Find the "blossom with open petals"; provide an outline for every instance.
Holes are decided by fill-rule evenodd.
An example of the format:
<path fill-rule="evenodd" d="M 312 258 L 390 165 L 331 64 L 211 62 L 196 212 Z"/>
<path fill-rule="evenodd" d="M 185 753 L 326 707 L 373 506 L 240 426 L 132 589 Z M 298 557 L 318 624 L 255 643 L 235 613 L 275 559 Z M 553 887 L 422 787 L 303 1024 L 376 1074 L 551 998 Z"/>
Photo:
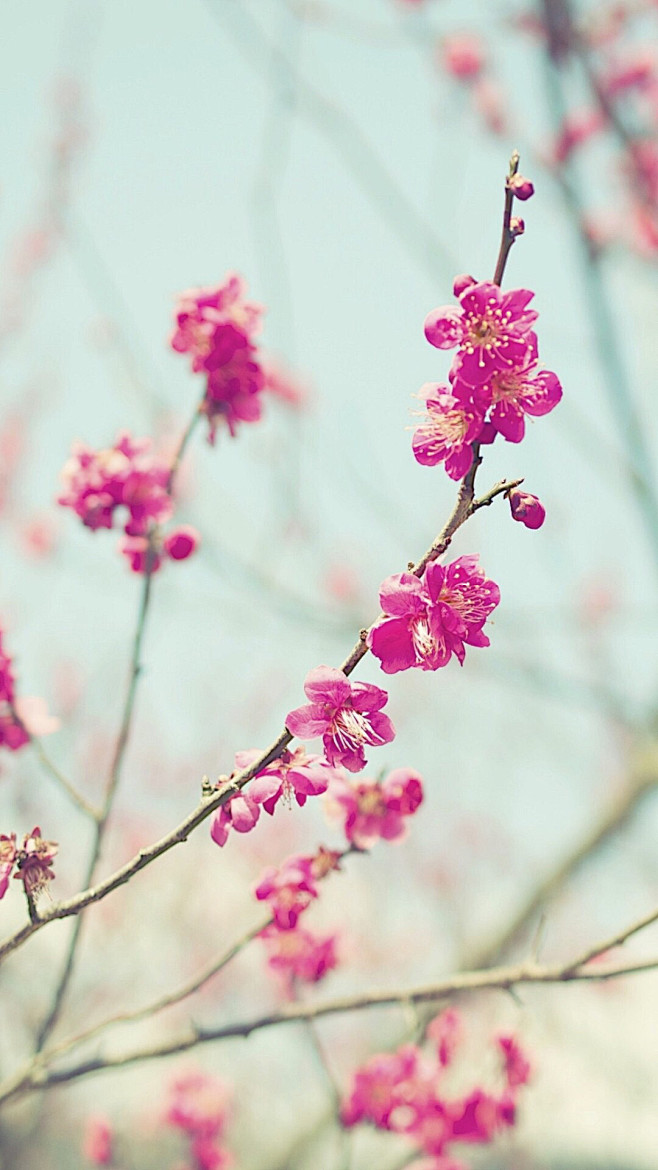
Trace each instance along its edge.
<path fill-rule="evenodd" d="M 394 769 L 382 782 L 367 777 L 352 781 L 345 776 L 340 776 L 331 783 L 328 792 L 329 811 L 338 810 L 343 820 L 345 834 L 348 841 L 360 849 L 369 849 L 380 839 L 391 841 L 402 840 L 407 828 L 406 819 L 417 810 L 423 799 L 422 780 L 418 773 L 408 768 Z"/>
<path fill-rule="evenodd" d="M 390 742 L 394 739 L 395 731 L 389 718 L 381 711 L 388 699 L 388 692 L 370 684 L 360 683 L 352 684 L 341 670 L 324 665 L 309 671 L 304 684 L 304 689 L 310 703 L 292 711 L 286 717 L 286 726 L 292 734 L 303 739 L 312 739 L 322 735 L 326 759 L 332 765 L 342 765 L 353 773 L 365 768 L 365 746 L 375 746 Z"/>
<path fill-rule="evenodd" d="M 494 371 L 489 379 L 474 391 L 475 404 L 483 413 L 489 410 L 488 419 L 497 432 L 501 433 L 508 441 L 518 443 L 523 439 L 525 432 L 525 415 L 539 417 L 550 413 L 562 399 L 562 388 L 556 374 L 540 367 L 538 363 L 536 341 L 532 342 L 521 365 L 512 369 Z"/>
<path fill-rule="evenodd" d="M 267 953 L 267 961 L 270 968 L 282 976 L 288 992 L 292 993 L 296 981 L 313 983 L 321 981 L 338 963 L 336 934 L 318 936 L 298 926 L 289 930 L 282 930 L 273 923 L 260 932 L 259 937 L 265 945 Z"/>
<path fill-rule="evenodd" d="M 278 867 L 268 867 L 262 875 L 255 890 L 255 896 L 260 901 L 267 901 L 272 912 L 274 923 L 282 930 L 294 929 L 300 915 L 318 895 L 318 891 L 312 868 L 312 858 L 298 855 L 287 859 Z"/>
<path fill-rule="evenodd" d="M 384 580 L 380 592 L 380 602 L 384 615 L 368 632 L 367 642 L 374 655 L 378 658 L 385 673 L 395 673 L 411 667 L 434 670 L 446 665 L 453 653 L 462 664 L 465 656 L 465 645 L 488 646 L 490 641 L 483 631 L 483 626 L 500 599 L 498 585 L 486 578 L 476 556 L 465 556 L 444 566 L 434 562 L 428 565 L 421 579 L 410 573 L 396 574 Z"/>
<path fill-rule="evenodd" d="M 425 398 L 426 408 L 423 421 L 414 432 L 412 447 L 415 458 L 422 465 L 433 466 L 444 461 L 447 474 L 454 480 L 461 479 L 469 470 L 473 458 L 472 443 L 477 440 L 484 420 L 483 412 L 475 405 L 469 393 L 460 394 L 448 386 L 435 383 L 427 383 L 420 390 L 418 397 Z"/>
<path fill-rule="evenodd" d="M 495 284 L 485 281 L 467 286 L 459 296 L 459 307 L 441 307 L 432 311 L 425 320 L 425 335 L 430 343 L 440 349 L 459 348 L 453 366 L 454 371 L 468 386 L 479 386 L 486 382 L 494 372 L 515 370 L 523 365 L 528 348 L 534 336 L 531 331 L 538 314 L 527 307 L 534 294 L 531 290 L 517 289 L 504 292 Z"/>

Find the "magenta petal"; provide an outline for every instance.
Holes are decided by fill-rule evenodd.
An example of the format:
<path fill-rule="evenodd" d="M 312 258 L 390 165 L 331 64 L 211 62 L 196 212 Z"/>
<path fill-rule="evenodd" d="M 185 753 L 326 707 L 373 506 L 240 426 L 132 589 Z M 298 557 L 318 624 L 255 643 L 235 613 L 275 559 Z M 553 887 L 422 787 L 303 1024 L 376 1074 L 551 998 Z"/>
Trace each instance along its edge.
<path fill-rule="evenodd" d="M 394 618 L 377 624 L 369 632 L 367 641 L 372 652 L 380 661 L 382 670 L 387 674 L 391 674 L 408 669 L 416 665 L 416 656 L 409 628 L 408 620 L 403 618 Z"/>
<path fill-rule="evenodd" d="M 460 310 L 452 306 L 443 306 L 432 311 L 427 315 L 424 325 L 425 336 L 429 343 L 440 349 L 448 349 L 453 348 L 460 343 L 463 334 L 462 315 Z"/>
<path fill-rule="evenodd" d="M 330 704 L 337 708 L 349 699 L 351 688 L 346 676 L 339 669 L 321 665 L 310 671 L 305 679 L 304 690 L 307 697 L 313 704 L 323 703 Z"/>
<path fill-rule="evenodd" d="M 385 706 L 388 700 L 388 693 L 384 690 L 371 684 L 361 683 L 356 683 L 352 689 L 352 706 L 354 710 L 363 713 L 378 712 Z"/>
<path fill-rule="evenodd" d="M 287 774 L 287 778 L 293 786 L 298 796 L 302 794 L 305 796 L 322 794 L 327 790 L 330 774 L 329 769 L 324 769 L 324 775 L 318 768 L 311 772 L 290 768 Z"/>
<path fill-rule="evenodd" d="M 230 825 L 230 819 L 224 807 L 220 807 L 215 813 L 211 821 L 210 832 L 211 837 L 216 844 L 221 847 L 224 845 L 228 837 L 228 833 Z"/>
<path fill-rule="evenodd" d="M 231 821 L 234 829 L 240 833 L 244 833 L 252 830 L 259 818 L 260 810 L 257 805 L 241 795 L 237 795 L 231 799 L 230 806 Z"/>
<path fill-rule="evenodd" d="M 382 583 L 379 596 L 381 607 L 385 614 L 394 617 L 422 613 L 426 605 L 426 597 L 424 588 L 419 579 L 413 574 L 407 572 L 387 577 Z"/>
<path fill-rule="evenodd" d="M 374 713 L 370 722 L 373 730 L 381 743 L 390 743 L 395 737 L 395 729 L 393 724 L 389 717 L 381 712 Z"/>
<path fill-rule="evenodd" d="M 522 411 L 514 403 L 500 403 L 495 406 L 491 416 L 491 421 L 498 431 L 510 442 L 517 443 L 523 439 L 525 432 L 525 423 Z"/>
<path fill-rule="evenodd" d="M 257 804 L 261 804 L 275 796 L 282 787 L 282 780 L 280 774 L 264 773 L 255 777 L 249 784 L 249 794 L 250 800 Z"/>
<path fill-rule="evenodd" d="M 437 562 L 433 562 L 425 569 L 424 580 L 426 585 L 432 602 L 436 605 L 445 581 L 446 571 L 444 567 Z"/>
<path fill-rule="evenodd" d="M 287 729 L 294 735 L 302 739 L 312 739 L 323 734 L 327 730 L 328 720 L 322 708 L 318 704 L 312 703 L 296 709 L 288 713 L 285 722 Z"/>

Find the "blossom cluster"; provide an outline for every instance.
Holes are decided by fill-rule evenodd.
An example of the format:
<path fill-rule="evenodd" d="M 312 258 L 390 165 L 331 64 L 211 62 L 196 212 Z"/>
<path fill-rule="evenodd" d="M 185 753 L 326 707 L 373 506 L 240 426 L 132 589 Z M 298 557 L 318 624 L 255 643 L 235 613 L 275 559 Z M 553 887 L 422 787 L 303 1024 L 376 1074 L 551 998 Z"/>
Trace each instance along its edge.
<path fill-rule="evenodd" d="M 393 1053 L 374 1055 L 354 1074 L 350 1091 L 342 1106 L 341 1119 L 345 1127 L 367 1122 L 382 1130 L 405 1136 L 422 1157 L 408 1165 L 411 1170 L 466 1170 L 465 1163 L 454 1158 L 452 1147 L 456 1145 L 489 1143 L 502 1131 L 515 1124 L 517 1091 L 530 1079 L 530 1064 L 513 1036 L 497 1037 L 496 1046 L 501 1062 L 501 1085 L 495 1089 L 476 1086 L 465 1093 L 450 1092 L 445 1082 L 461 1041 L 461 1021 L 456 1011 L 448 1010 L 431 1022 L 427 1035 L 432 1046 L 430 1052 L 412 1044 L 406 1044 Z"/>
<path fill-rule="evenodd" d="M 30 897 L 36 897 L 46 889 L 55 875 L 51 865 L 58 850 L 57 843 L 42 839 L 40 827 L 34 827 L 30 833 L 24 835 L 21 845 L 17 845 L 16 834 L 0 835 L 0 899 L 6 894 L 12 872 L 15 880 L 23 881 L 26 894 Z"/>
<path fill-rule="evenodd" d="M 59 720 L 48 714 L 44 700 L 36 696 L 16 696 L 13 663 L 3 647 L 3 633 L 0 629 L 0 745 L 12 751 L 17 751 L 28 743 L 31 736 L 44 735 L 55 731 L 59 726 Z"/>
<path fill-rule="evenodd" d="M 391 576 L 381 584 L 380 601 L 384 616 L 370 628 L 367 638 L 368 646 L 379 660 L 383 671 L 390 674 L 413 667 L 425 670 L 435 670 L 446 665 L 453 655 L 463 664 L 466 645 L 484 647 L 489 645 L 489 639 L 483 631 L 484 624 L 501 599 L 497 584 L 485 577 L 476 555 L 461 557 L 445 566 L 433 561 L 427 566 L 421 578 L 408 572 Z"/>
<path fill-rule="evenodd" d="M 171 1088 L 171 1100 L 165 1116 L 166 1123 L 183 1134 L 189 1143 L 190 1161 L 179 1170 L 229 1170 L 235 1160 L 222 1144 L 229 1110 L 229 1094 L 223 1082 L 201 1071 L 193 1071 L 176 1079 Z"/>
<path fill-rule="evenodd" d="M 533 329 L 538 313 L 528 307 L 534 295 L 530 290 L 518 289 L 505 292 L 493 283 L 462 275 L 456 278 L 454 288 L 459 307 L 446 306 L 433 310 L 425 320 L 425 334 L 430 344 L 440 349 L 457 349 L 449 374 L 449 384 L 428 383 L 420 390 L 426 409 L 424 419 L 413 435 L 413 451 L 418 463 L 431 466 L 444 463 L 447 474 L 454 480 L 461 479 L 468 471 L 473 461 L 473 443 L 492 443 L 498 434 L 517 444 L 525 435 L 525 416 L 540 416 L 549 413 L 561 399 L 562 391 L 557 375 L 539 366 L 537 335 Z"/>
<path fill-rule="evenodd" d="M 340 817 L 347 840 L 355 849 L 368 850 L 379 840 L 400 841 L 406 836 L 408 818 L 416 812 L 423 799 L 422 779 L 418 773 L 409 768 L 393 769 L 383 780 L 364 777 L 352 780 L 343 774 L 332 780 L 327 793 L 326 802 L 329 815 Z"/>
<path fill-rule="evenodd" d="M 218 809 L 211 822 L 211 837 L 220 847 L 225 844 L 231 828 L 240 833 L 251 831 L 258 822 L 262 808 L 272 816 L 280 799 L 288 803 L 294 798 L 299 806 L 303 806 L 309 796 L 318 795 L 325 792 L 334 771 L 321 756 L 308 754 L 301 745 L 293 750 L 284 750 L 278 758 L 257 773 L 247 788 L 233 797 Z M 239 772 L 251 766 L 262 754 L 257 748 L 235 753 L 236 772 Z"/>
<path fill-rule="evenodd" d="M 245 300 L 245 283 L 239 275 L 230 272 L 219 287 L 191 289 L 181 295 L 176 309 L 176 327 L 171 339 L 171 346 L 177 352 L 190 354 L 192 371 L 204 374 L 206 381 L 204 397 L 200 410 L 208 418 L 210 443 L 214 443 L 218 425 L 224 420 L 231 436 L 235 435 L 238 423 L 259 421 L 262 409 L 261 394 L 265 386 L 266 377 L 254 340 L 261 327 L 262 306 Z"/>
<path fill-rule="evenodd" d="M 113 528 L 118 514 L 125 534 L 120 544 L 120 550 L 128 560 L 133 571 L 139 573 L 153 573 L 159 569 L 164 559 L 183 560 L 193 553 L 199 541 L 198 533 L 189 526 L 179 526 L 163 536 L 160 527 L 173 516 L 173 502 L 170 489 L 171 469 L 167 462 L 159 458 L 152 452 L 150 438 L 133 438 L 128 432 L 120 432 L 113 446 L 98 451 L 77 442 L 62 472 L 63 490 L 57 501 L 61 506 L 71 508 L 91 530 Z"/>
<path fill-rule="evenodd" d="M 321 847 L 316 855 L 296 855 L 289 858 L 279 867 L 270 867 L 263 873 L 255 891 L 256 899 L 267 902 L 272 912 L 272 922 L 258 935 L 266 947 L 268 967 L 283 979 L 284 990 L 292 997 L 297 982 L 310 983 L 318 982 L 338 964 L 337 934 L 319 935 L 298 925 L 300 916 L 319 895 L 318 883 L 339 867 L 341 853 Z"/>

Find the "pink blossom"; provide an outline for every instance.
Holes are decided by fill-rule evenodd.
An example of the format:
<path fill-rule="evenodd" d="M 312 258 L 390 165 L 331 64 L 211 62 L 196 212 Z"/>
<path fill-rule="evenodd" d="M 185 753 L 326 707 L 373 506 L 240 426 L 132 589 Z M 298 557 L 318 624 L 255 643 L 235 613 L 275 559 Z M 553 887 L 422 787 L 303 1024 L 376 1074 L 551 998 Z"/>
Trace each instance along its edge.
<path fill-rule="evenodd" d="M 515 198 L 521 201 L 525 201 L 532 197 L 534 193 L 534 186 L 532 182 L 519 173 L 515 173 L 508 181 L 509 188 L 513 191 Z"/>
<path fill-rule="evenodd" d="M 265 870 L 255 890 L 255 895 L 258 900 L 268 902 L 273 916 L 274 923 L 282 930 L 288 930 L 295 927 L 300 915 L 318 895 L 318 889 L 312 873 L 312 858 L 299 855 L 288 858 L 279 868 L 271 867 Z"/>
<path fill-rule="evenodd" d="M 211 821 L 210 832 L 212 838 L 219 847 L 224 845 L 228 837 L 229 829 L 233 828 L 236 832 L 245 833 L 254 828 L 260 817 L 261 803 L 276 790 L 276 781 L 269 776 L 267 786 L 259 788 L 255 781 L 251 782 L 249 791 L 242 791 L 217 809 Z"/>
<path fill-rule="evenodd" d="M 303 806 L 309 796 L 319 795 L 326 791 L 328 783 L 336 773 L 322 756 L 313 754 L 309 755 L 303 746 L 299 745 L 296 749 L 285 749 L 278 758 L 265 767 L 250 784 L 249 791 L 267 792 L 262 801 L 264 809 L 272 815 L 279 800 L 283 799 L 285 803 L 290 803 L 293 797 L 299 806 Z M 237 752 L 235 757 L 236 765 L 241 769 L 247 768 L 263 753 L 259 750 Z"/>
<path fill-rule="evenodd" d="M 353 782 L 346 777 L 339 777 L 331 783 L 328 793 L 329 805 L 340 812 L 347 840 L 360 849 L 369 849 L 380 839 L 391 841 L 402 839 L 406 832 L 406 818 L 417 810 L 423 799 L 422 779 L 417 772 L 407 768 L 400 768 L 393 771 L 381 782 L 366 777 Z"/>
<path fill-rule="evenodd" d="M 459 348 L 453 366 L 453 373 L 469 386 L 482 386 L 497 371 L 509 372 L 523 367 L 528 349 L 534 338 L 531 328 L 538 314 L 526 307 L 534 295 L 530 290 L 520 289 L 503 292 L 497 285 L 485 281 L 467 287 L 459 296 L 459 308 L 444 307 L 433 310 L 427 317 L 425 323 L 425 335 L 430 343 L 440 349 Z"/>
<path fill-rule="evenodd" d="M 472 443 L 477 440 L 484 420 L 483 414 L 474 404 L 469 394 L 457 394 L 448 386 L 435 383 L 426 383 L 418 394 L 426 400 L 425 421 L 415 430 L 412 443 L 413 452 L 416 459 L 421 465 L 432 466 L 444 461 L 448 475 L 455 480 L 461 479 L 469 471 L 473 458 Z"/>
<path fill-rule="evenodd" d="M 89 1119 L 87 1123 L 83 1147 L 83 1156 L 95 1165 L 110 1165 L 113 1159 L 113 1134 L 111 1126 L 108 1120 L 102 1117 L 94 1117 Z"/>
<path fill-rule="evenodd" d="M 351 684 L 341 670 L 325 666 L 320 666 L 308 672 L 303 688 L 310 703 L 292 711 L 286 716 L 286 726 L 292 734 L 303 739 L 312 739 L 322 735 L 326 759 L 330 765 L 342 765 L 352 772 L 362 771 L 366 763 L 364 745 L 380 745 L 394 740 L 395 731 L 389 718 L 381 712 L 388 699 L 388 693 L 373 685 L 362 683 Z"/>
<path fill-rule="evenodd" d="M 392 1115 L 402 1105 L 410 1100 L 421 1065 L 421 1053 L 415 1045 L 404 1045 L 394 1053 L 374 1055 L 354 1073 L 350 1094 L 341 1108 L 341 1122 L 348 1128 L 362 1121 L 370 1121 L 379 1128 L 392 1129 Z"/>
<path fill-rule="evenodd" d="M 444 38 L 441 48 L 442 63 L 447 72 L 456 79 L 464 81 L 471 81 L 482 72 L 485 62 L 485 51 L 483 43 L 479 37 L 470 33 L 456 34 Z"/>
<path fill-rule="evenodd" d="M 35 696 L 16 697 L 12 661 L 2 647 L 3 634 L 0 630 L 0 746 L 4 746 L 13 752 L 28 744 L 31 735 L 36 736 L 46 735 L 57 730 L 60 724 L 58 719 L 48 714 L 46 703 L 43 699 Z"/>
<path fill-rule="evenodd" d="M 176 1079 L 171 1086 L 170 1094 L 171 1100 L 165 1116 L 166 1123 L 184 1132 L 189 1136 L 196 1139 L 216 1139 L 224 1130 L 229 1109 L 230 1095 L 224 1082 L 200 1070 L 190 1072 Z"/>
<path fill-rule="evenodd" d="M 41 831 L 40 827 L 35 827 L 30 833 L 26 834 L 17 855 L 15 879 L 23 882 L 26 893 L 30 896 L 37 896 L 48 887 L 49 883 L 55 876 L 51 865 L 58 851 L 57 843 L 44 840 L 41 836 Z"/>
<path fill-rule="evenodd" d="M 537 497 L 517 487 L 510 490 L 507 494 L 513 519 L 520 522 L 530 529 L 537 529 L 542 526 L 545 518 L 545 509 Z"/>
<path fill-rule="evenodd" d="M 171 515 L 173 504 L 167 489 L 169 467 L 151 453 L 150 439 L 134 439 L 126 432 L 121 432 L 113 447 L 96 451 L 79 443 L 74 445 L 72 454 L 62 471 L 63 491 L 58 498 L 58 503 L 75 511 L 85 525 L 93 530 L 113 527 L 116 508 L 125 508 L 127 512 L 122 521 L 127 536 L 145 535 L 150 525 L 162 523 Z"/>
<path fill-rule="evenodd" d="M 255 422 L 261 417 L 260 393 L 265 385 L 265 374 L 258 359 L 254 338 L 260 330 L 262 307 L 245 299 L 245 282 L 236 274 L 231 272 L 219 288 L 193 289 L 181 295 L 177 311 L 177 327 L 170 341 L 174 350 L 191 354 L 193 370 L 206 374 L 206 390 L 200 410 L 207 416 L 210 425 L 209 440 L 214 442 L 218 424 L 223 418 L 232 437 L 239 422 Z"/>
<path fill-rule="evenodd" d="M 265 944 L 268 956 L 267 961 L 270 968 L 282 976 L 289 992 L 293 990 L 296 981 L 312 983 L 318 982 L 337 966 L 336 935 L 318 936 L 298 926 L 293 929 L 282 930 L 273 923 L 264 929 L 259 936 Z"/>
<path fill-rule="evenodd" d="M 411 667 L 434 670 L 446 665 L 453 653 L 462 664 L 465 656 L 465 645 L 485 647 L 489 645 L 489 639 L 483 632 L 483 626 L 500 599 L 499 587 L 484 575 L 476 556 L 465 556 L 444 566 L 434 562 L 428 565 L 421 580 L 408 572 L 386 578 L 380 589 L 380 602 L 384 615 L 368 632 L 367 641 L 372 653 L 378 658 L 385 673 L 395 673 Z"/>
<path fill-rule="evenodd" d="M 230 343 L 225 332 L 227 326 L 241 332 L 245 338 L 250 339 L 260 331 L 263 306 L 245 300 L 246 284 L 237 273 L 228 273 L 222 285 L 210 288 L 191 289 L 181 294 L 176 311 L 176 329 L 171 339 L 172 348 L 178 352 L 188 352 L 192 358 L 192 369 L 197 372 L 223 363 L 226 355 L 222 348 Z"/>
<path fill-rule="evenodd" d="M 141 536 L 124 536 L 119 543 L 119 550 L 128 560 L 132 572 L 139 574 L 145 574 L 154 575 L 161 567 L 163 558 L 158 542 L 152 537 L 139 535 Z"/>
<path fill-rule="evenodd" d="M 536 417 L 544 416 L 552 411 L 562 398 L 562 387 L 556 375 L 551 371 L 541 369 L 538 365 L 536 346 L 534 342 L 527 350 L 521 363 L 514 369 L 496 371 L 474 391 L 475 402 L 482 411 L 492 408 L 489 419 L 494 428 L 510 442 L 520 442 L 525 434 L 525 415 Z"/>

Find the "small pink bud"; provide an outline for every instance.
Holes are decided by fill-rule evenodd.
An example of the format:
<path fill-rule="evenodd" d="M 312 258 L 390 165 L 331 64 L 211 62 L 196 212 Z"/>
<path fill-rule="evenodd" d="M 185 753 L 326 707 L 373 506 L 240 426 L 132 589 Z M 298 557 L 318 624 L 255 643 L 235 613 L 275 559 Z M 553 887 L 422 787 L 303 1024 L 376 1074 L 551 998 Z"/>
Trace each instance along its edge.
<path fill-rule="evenodd" d="M 514 237 L 516 237 L 523 234 L 525 230 L 525 225 L 524 220 L 520 217 L 511 217 L 510 222 L 510 230 Z"/>
<path fill-rule="evenodd" d="M 455 276 L 453 287 L 453 292 L 455 297 L 457 298 L 468 288 L 477 283 L 474 277 L 467 274 Z"/>
<path fill-rule="evenodd" d="M 196 529 L 191 526 L 181 526 L 169 533 L 164 542 L 164 550 L 169 557 L 175 560 L 183 560 L 189 557 L 196 549 L 200 540 L 200 535 Z"/>
<path fill-rule="evenodd" d="M 444 40 L 442 47 L 443 66 L 450 75 L 459 80 L 469 81 L 481 74 L 485 63 L 485 54 L 483 45 L 479 38 L 468 33 L 451 35 Z"/>
<path fill-rule="evenodd" d="M 515 486 L 507 494 L 513 519 L 520 522 L 530 529 L 537 529 L 541 527 L 545 518 L 545 509 L 537 497 L 524 491 Z"/>
<path fill-rule="evenodd" d="M 515 197 L 522 201 L 529 199 L 534 193 L 534 186 L 532 182 L 520 174 L 515 174 L 508 182 L 509 187 L 513 192 Z"/>

